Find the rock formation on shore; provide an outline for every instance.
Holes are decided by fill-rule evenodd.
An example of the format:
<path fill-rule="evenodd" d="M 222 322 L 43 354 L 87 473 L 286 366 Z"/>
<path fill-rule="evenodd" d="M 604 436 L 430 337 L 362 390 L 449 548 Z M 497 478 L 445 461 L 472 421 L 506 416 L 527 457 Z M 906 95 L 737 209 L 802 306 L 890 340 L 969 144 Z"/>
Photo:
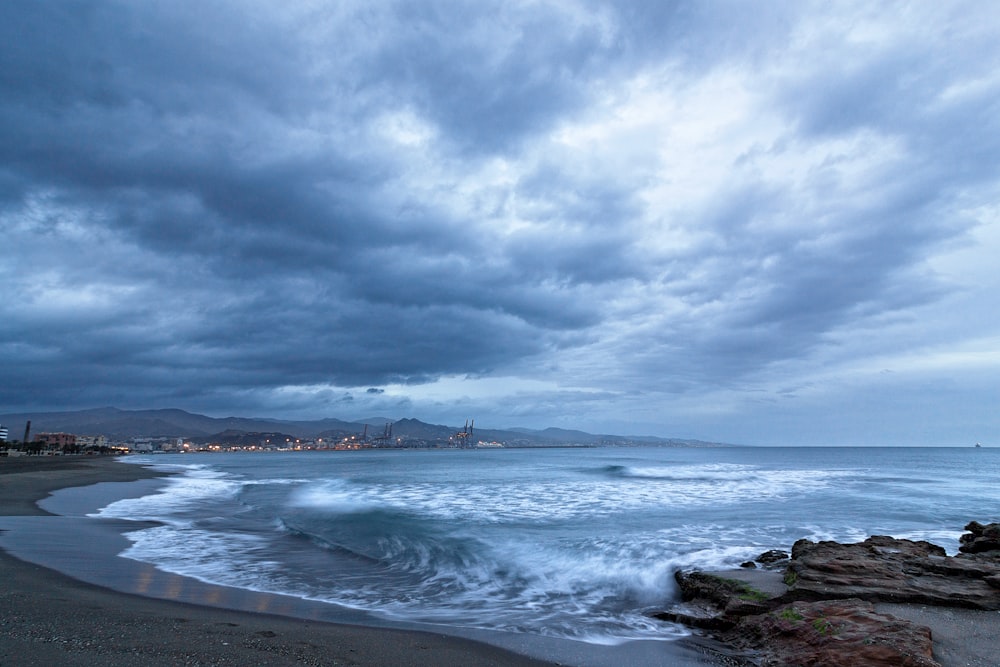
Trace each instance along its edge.
<path fill-rule="evenodd" d="M 960 555 L 948 558 L 944 549 L 926 542 L 917 542 L 874 535 L 860 544 L 845 544 L 801 540 L 793 546 L 791 562 L 786 572 L 789 594 L 798 599 L 831 599 L 858 598 L 873 601 L 902 602 L 996 610 L 1000 608 L 1000 558 L 981 552 L 982 556 Z"/>
<path fill-rule="evenodd" d="M 961 536 L 959 551 L 968 554 L 975 554 L 987 552 L 1000 552 L 1000 524 L 994 523 L 985 526 L 973 520 L 964 528 L 969 532 Z"/>
<path fill-rule="evenodd" d="M 706 630 L 732 646 L 752 652 L 755 663 L 767 667 L 817 665 L 833 667 L 852 665 L 935 667 L 930 629 L 874 611 L 873 602 L 902 602 L 1000 611 L 1000 524 L 971 522 L 961 540 L 960 554 L 950 558 L 943 549 L 930 543 L 876 536 L 855 544 L 798 540 L 784 570 L 784 590 L 763 592 L 742 580 L 700 572 L 676 572 L 684 603 L 656 616 Z M 776 560 L 770 551 L 767 558 L 758 558 L 758 562 Z"/>

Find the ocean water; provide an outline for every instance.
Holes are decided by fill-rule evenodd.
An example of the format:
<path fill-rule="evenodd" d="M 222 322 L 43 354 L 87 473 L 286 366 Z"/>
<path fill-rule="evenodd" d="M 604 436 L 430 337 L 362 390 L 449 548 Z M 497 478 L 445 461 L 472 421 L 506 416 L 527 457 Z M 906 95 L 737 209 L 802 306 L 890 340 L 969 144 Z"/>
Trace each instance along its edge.
<path fill-rule="evenodd" d="M 127 533 L 131 546 L 121 555 L 206 582 L 300 597 L 364 611 L 387 621 L 543 635 L 614 645 L 634 639 L 670 639 L 685 635 L 685 629 L 651 619 L 648 613 L 666 606 L 678 595 L 672 575 L 677 568 L 732 568 L 768 549 L 788 549 L 799 538 L 857 541 L 875 533 L 931 541 L 953 553 L 968 520 L 1000 521 L 1000 449 L 962 448 L 648 448 L 437 450 L 229 454 L 129 457 L 131 462 L 183 470 L 160 493 L 112 502 L 94 516 L 158 521 L 161 525 Z"/>

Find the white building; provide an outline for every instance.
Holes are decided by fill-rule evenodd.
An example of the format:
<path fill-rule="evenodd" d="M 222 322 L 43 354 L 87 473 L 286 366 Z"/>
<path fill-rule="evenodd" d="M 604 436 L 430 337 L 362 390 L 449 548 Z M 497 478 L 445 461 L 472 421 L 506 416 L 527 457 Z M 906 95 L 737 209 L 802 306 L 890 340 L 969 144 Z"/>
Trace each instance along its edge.
<path fill-rule="evenodd" d="M 108 445 L 107 438 L 103 435 L 97 435 L 95 436 L 77 436 L 76 443 L 80 446 L 85 448 L 96 447 L 96 448 L 105 447 Z"/>
<path fill-rule="evenodd" d="M 129 445 L 129 449 L 134 452 L 151 452 L 154 448 L 151 438 L 133 438 Z"/>

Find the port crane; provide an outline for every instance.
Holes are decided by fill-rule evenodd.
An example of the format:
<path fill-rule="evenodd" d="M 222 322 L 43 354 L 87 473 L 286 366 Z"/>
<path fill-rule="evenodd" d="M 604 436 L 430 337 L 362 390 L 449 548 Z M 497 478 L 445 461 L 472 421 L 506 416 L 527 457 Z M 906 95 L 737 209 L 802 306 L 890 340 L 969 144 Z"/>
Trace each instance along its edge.
<path fill-rule="evenodd" d="M 392 422 L 387 422 L 384 427 L 382 435 L 373 437 L 372 442 L 374 447 L 384 447 L 391 443 L 392 437 Z"/>
<path fill-rule="evenodd" d="M 474 435 L 474 418 L 471 422 L 467 420 L 463 429 L 452 436 L 452 441 L 460 448 L 466 448 L 474 446 L 473 433 Z"/>

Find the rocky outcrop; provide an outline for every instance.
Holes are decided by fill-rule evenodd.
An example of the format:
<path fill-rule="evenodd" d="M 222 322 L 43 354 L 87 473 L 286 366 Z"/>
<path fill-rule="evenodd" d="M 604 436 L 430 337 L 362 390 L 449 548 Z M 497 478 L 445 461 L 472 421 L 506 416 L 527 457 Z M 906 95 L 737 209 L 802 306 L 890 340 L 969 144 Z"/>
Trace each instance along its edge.
<path fill-rule="evenodd" d="M 840 600 L 813 602 L 796 602 L 778 607 L 769 613 L 745 617 L 722 636 L 735 646 L 757 649 L 759 662 L 764 667 L 798 667 L 811 665 L 827 667 L 941 667 L 934 659 L 931 632 L 929 628 L 875 612 L 871 603 L 860 600 Z"/>
<path fill-rule="evenodd" d="M 766 667 L 800 667 L 808 665 L 830 667 L 864 665 L 872 667 L 939 667 L 932 654 L 933 645 L 930 630 L 923 626 L 875 612 L 872 603 L 863 600 L 801 601 L 786 602 L 784 594 L 770 595 L 743 581 L 701 572 L 678 572 L 676 577 L 685 602 L 656 617 L 710 631 L 713 636 L 739 651 L 736 655 L 752 655 L 747 663 Z"/>
<path fill-rule="evenodd" d="M 964 530 L 971 531 L 961 536 L 959 551 L 968 554 L 974 554 L 992 552 L 1000 552 L 1000 523 L 991 523 L 986 526 L 974 521 L 966 525 Z"/>
<path fill-rule="evenodd" d="M 759 565 L 764 568 L 773 569 L 783 564 L 789 557 L 789 553 L 779 550 L 770 550 L 761 554 L 753 561 L 747 561 L 742 563 L 740 567 L 748 569 L 755 569 Z"/>
<path fill-rule="evenodd" d="M 699 572 L 677 572 L 676 577 L 684 602 L 656 617 L 708 630 L 734 647 L 756 651 L 756 663 L 766 667 L 819 665 L 834 667 L 851 665 L 932 667 L 939 664 L 933 659 L 930 629 L 875 611 L 871 602 L 899 602 L 1000 611 L 1000 524 L 968 523 L 959 556 L 949 557 L 943 549 L 931 543 L 875 536 L 854 544 L 800 540 L 795 544 L 782 580 L 778 572 L 738 571 L 722 576 Z M 778 582 L 762 591 L 747 582 Z"/>
<path fill-rule="evenodd" d="M 783 550 L 769 550 L 761 554 L 756 558 L 756 562 L 760 563 L 766 566 L 771 566 L 779 564 L 789 559 L 789 554 Z"/>
<path fill-rule="evenodd" d="M 736 624 L 741 617 L 764 612 L 774 606 L 770 602 L 770 597 L 745 583 L 734 579 L 703 572 L 685 572 L 677 571 L 674 576 L 680 587 L 685 604 L 677 606 L 669 610 L 655 614 L 656 618 L 708 630 L 720 630 L 730 628 Z"/>
<path fill-rule="evenodd" d="M 816 543 L 800 539 L 792 548 L 792 558 L 786 572 L 790 598 L 812 600 L 856 598 L 872 601 L 903 602 L 994 610 L 1000 610 L 1000 559 L 990 558 L 948 557 L 944 549 L 930 543 L 896 539 L 884 536 L 874 536 L 860 543 L 846 544 L 825 541 Z"/>

